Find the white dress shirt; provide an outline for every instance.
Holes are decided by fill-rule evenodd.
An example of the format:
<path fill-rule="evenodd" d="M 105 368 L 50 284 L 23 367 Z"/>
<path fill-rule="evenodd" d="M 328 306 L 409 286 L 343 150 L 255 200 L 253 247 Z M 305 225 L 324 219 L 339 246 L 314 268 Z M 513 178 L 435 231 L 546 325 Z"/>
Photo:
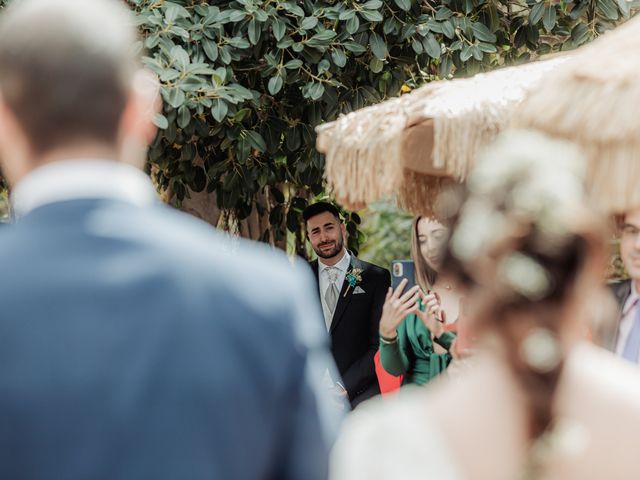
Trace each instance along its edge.
<path fill-rule="evenodd" d="M 619 326 L 618 337 L 616 349 L 617 356 L 622 356 L 627 339 L 633 327 L 638 309 L 640 306 L 640 296 L 636 287 L 636 282 L 632 279 L 631 286 L 631 292 L 623 307 L 621 319 Z M 640 355 L 636 362 L 640 363 Z"/>
<path fill-rule="evenodd" d="M 103 198 L 123 200 L 139 206 L 147 206 L 159 201 L 156 192 L 149 176 L 132 166 L 114 161 L 93 159 L 81 160 L 65 160 L 49 163 L 35 169 L 18 182 L 12 191 L 11 200 L 14 216 L 18 218 L 43 205 L 67 200 Z"/>
<path fill-rule="evenodd" d="M 329 276 L 327 270 L 331 266 L 323 264 L 320 258 L 318 260 L 318 273 L 320 296 L 322 304 L 323 312 L 327 326 L 329 329 L 334 312 L 331 312 L 325 301 L 325 294 L 330 283 Z M 344 257 L 336 264 L 332 266 L 337 269 L 338 276 L 335 283 L 339 292 L 341 292 L 343 283 L 350 265 L 351 257 L 349 253 L 345 252 Z"/>

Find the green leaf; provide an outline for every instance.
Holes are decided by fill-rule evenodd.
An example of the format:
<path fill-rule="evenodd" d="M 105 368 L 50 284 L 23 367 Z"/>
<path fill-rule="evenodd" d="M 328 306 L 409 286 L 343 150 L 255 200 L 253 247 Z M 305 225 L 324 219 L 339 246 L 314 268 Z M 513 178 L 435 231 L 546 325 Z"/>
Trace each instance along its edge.
<path fill-rule="evenodd" d="M 219 53 L 217 44 L 213 41 L 205 38 L 203 38 L 201 44 L 204 51 L 207 57 L 214 63 L 218 58 Z"/>
<path fill-rule="evenodd" d="M 318 70 L 318 75 L 320 75 L 324 73 L 330 69 L 330 63 L 327 59 L 323 59 L 318 63 L 317 72 Z"/>
<path fill-rule="evenodd" d="M 450 39 L 454 39 L 455 37 L 455 30 L 452 22 L 450 21 L 445 21 L 441 24 L 442 28 L 442 31 L 445 36 Z"/>
<path fill-rule="evenodd" d="M 349 19 L 346 23 L 346 29 L 348 33 L 353 35 L 354 34 L 358 31 L 360 24 L 360 22 L 358 16 L 354 15 L 353 17 Z"/>
<path fill-rule="evenodd" d="M 441 6 L 437 11 L 435 17 L 436 20 L 441 21 L 446 20 L 452 17 L 453 16 L 453 12 L 448 8 L 445 6 Z"/>
<path fill-rule="evenodd" d="M 333 61 L 335 65 L 341 68 L 345 66 L 347 62 L 347 58 L 343 50 L 336 48 L 331 52 L 331 56 Z"/>
<path fill-rule="evenodd" d="M 598 8 L 607 19 L 612 20 L 618 20 L 619 16 L 618 9 L 616 3 L 612 0 L 598 0 L 597 4 Z"/>
<path fill-rule="evenodd" d="M 231 55 L 228 46 L 227 47 L 226 45 L 221 48 L 219 52 L 220 56 L 220 59 L 223 63 L 228 65 L 231 61 Z"/>
<path fill-rule="evenodd" d="M 416 38 L 414 38 L 411 44 L 412 48 L 417 55 L 419 55 L 423 53 L 424 49 L 423 45 L 420 39 Z"/>
<path fill-rule="evenodd" d="M 323 84 L 316 82 L 312 82 L 306 84 L 302 89 L 304 97 L 315 101 L 321 98 L 325 90 Z"/>
<path fill-rule="evenodd" d="M 375 57 L 370 59 L 369 66 L 370 70 L 374 73 L 379 73 L 383 70 L 384 64 L 381 60 Z"/>
<path fill-rule="evenodd" d="M 275 19 L 272 23 L 272 30 L 276 41 L 278 41 L 282 39 L 284 35 L 286 30 L 286 26 L 284 22 L 279 19 Z"/>
<path fill-rule="evenodd" d="M 388 55 L 387 47 L 385 41 L 381 36 L 374 32 L 371 32 L 369 39 L 369 43 L 371 50 L 375 57 L 381 60 L 385 60 Z"/>
<path fill-rule="evenodd" d="M 366 10 L 376 10 L 383 6 L 383 2 L 379 0 L 370 0 L 365 3 L 361 6 Z"/>
<path fill-rule="evenodd" d="M 480 49 L 478 45 L 473 45 L 471 49 L 473 57 L 478 61 L 481 61 L 483 58 L 483 53 L 481 49 Z"/>
<path fill-rule="evenodd" d="M 153 118 L 153 122 L 158 128 L 163 129 L 163 130 L 168 128 L 169 124 L 167 118 L 163 115 L 159 113 L 157 113 Z"/>
<path fill-rule="evenodd" d="M 257 132 L 250 130 L 244 132 L 247 140 L 252 147 L 262 152 L 267 152 L 267 147 L 266 143 L 261 135 Z"/>
<path fill-rule="evenodd" d="M 529 16 L 529 23 L 532 25 L 537 25 L 542 19 L 544 14 L 545 4 L 544 0 L 540 0 L 539 2 L 534 5 L 531 9 Z"/>
<path fill-rule="evenodd" d="M 246 12 L 239 10 L 231 10 L 229 14 L 229 19 L 232 23 L 236 23 L 242 21 L 245 17 L 246 16 Z"/>
<path fill-rule="evenodd" d="M 165 70 L 164 70 L 159 77 L 162 82 L 168 82 L 176 79 L 180 76 L 180 72 L 174 69 L 170 68 Z"/>
<path fill-rule="evenodd" d="M 314 28 L 318 23 L 318 19 L 319 18 L 311 16 L 313 17 L 306 17 L 301 23 L 301 28 L 304 30 L 309 30 Z"/>
<path fill-rule="evenodd" d="M 487 43 L 481 42 L 478 44 L 478 48 L 483 52 L 488 53 L 496 53 L 497 49 L 495 45 Z"/>
<path fill-rule="evenodd" d="M 228 112 L 228 104 L 224 100 L 220 99 L 214 99 L 213 104 L 211 108 L 212 115 L 217 122 L 222 122 L 225 118 Z"/>
<path fill-rule="evenodd" d="M 250 42 L 243 38 L 239 37 L 235 37 L 228 39 L 228 44 L 234 47 L 241 49 L 245 49 L 250 47 Z"/>
<path fill-rule="evenodd" d="M 276 75 L 269 80 L 268 84 L 268 88 L 269 92 L 271 95 L 275 95 L 281 90 L 284 83 L 283 79 L 280 75 Z"/>
<path fill-rule="evenodd" d="M 189 56 L 187 52 L 183 48 L 179 46 L 175 46 L 171 49 L 170 56 L 174 61 L 180 71 L 185 71 L 190 62 Z"/>
<path fill-rule="evenodd" d="M 362 54 L 366 52 L 368 50 L 362 45 L 354 41 L 348 41 L 343 44 L 345 48 L 346 49 L 353 53 L 358 54 Z"/>
<path fill-rule="evenodd" d="M 460 54 L 460 59 L 463 63 L 464 62 L 468 61 L 473 55 L 473 53 L 470 45 L 467 45 L 462 48 L 462 50 Z"/>
<path fill-rule="evenodd" d="M 300 17 L 304 17 L 305 15 L 304 10 L 294 2 L 292 1 L 287 1 L 289 2 L 284 2 L 282 5 L 285 9 L 296 16 Z"/>
<path fill-rule="evenodd" d="M 253 18 L 249 23 L 247 30 L 248 38 L 252 45 L 256 45 L 260 39 L 261 33 L 261 25 L 257 22 L 255 18 Z"/>
<path fill-rule="evenodd" d="M 333 39 L 336 35 L 336 32 L 327 29 L 317 33 L 316 34 L 312 36 L 310 40 L 315 40 L 323 42 Z"/>
<path fill-rule="evenodd" d="M 185 94 L 181 89 L 177 88 L 170 88 L 166 96 L 166 99 L 170 106 L 177 108 L 181 106 L 185 101 Z"/>
<path fill-rule="evenodd" d="M 491 32 L 486 25 L 478 22 L 472 23 L 472 30 L 476 39 L 483 42 L 495 43 L 497 39 L 496 35 Z"/>
<path fill-rule="evenodd" d="M 589 40 L 590 34 L 587 25 L 583 23 L 578 23 L 572 30 L 571 34 L 571 38 L 575 46 L 579 46 Z"/>
<path fill-rule="evenodd" d="M 338 19 L 341 21 L 348 20 L 356 16 L 356 14 L 355 10 L 347 10 L 340 13 Z"/>
<path fill-rule="evenodd" d="M 298 59 L 293 59 L 284 64 L 285 69 L 297 69 L 302 68 L 303 64 L 302 60 Z"/>
<path fill-rule="evenodd" d="M 409 11 L 411 8 L 411 0 L 394 0 L 395 3 L 401 10 L 405 11 Z"/>
<path fill-rule="evenodd" d="M 433 34 L 429 33 L 423 40 L 423 44 L 427 53 L 431 58 L 435 59 L 439 59 L 442 52 L 440 44 L 437 40 Z"/>
<path fill-rule="evenodd" d="M 366 20 L 370 22 L 382 22 L 384 19 L 382 15 L 379 11 L 375 10 L 362 10 L 361 12 L 360 10 L 360 15 Z"/>
<path fill-rule="evenodd" d="M 550 33 L 556 24 L 556 10 L 555 6 L 547 6 L 544 11 L 543 18 L 543 24 L 545 28 Z"/>
<path fill-rule="evenodd" d="M 192 118 L 190 110 L 184 105 L 182 105 L 178 110 L 178 126 L 183 129 L 187 127 L 189 124 Z"/>

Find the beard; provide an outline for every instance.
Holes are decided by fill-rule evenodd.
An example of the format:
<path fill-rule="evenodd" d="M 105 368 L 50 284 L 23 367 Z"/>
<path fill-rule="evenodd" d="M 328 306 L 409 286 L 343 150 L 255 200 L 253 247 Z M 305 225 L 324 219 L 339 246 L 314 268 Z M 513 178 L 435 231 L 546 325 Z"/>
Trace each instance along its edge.
<path fill-rule="evenodd" d="M 332 258 L 339 254 L 343 250 L 344 246 L 344 240 L 341 236 L 340 240 L 328 242 L 318 244 L 318 246 L 313 248 L 318 257 L 325 259 Z M 332 247 L 325 250 L 322 250 L 322 247 Z"/>

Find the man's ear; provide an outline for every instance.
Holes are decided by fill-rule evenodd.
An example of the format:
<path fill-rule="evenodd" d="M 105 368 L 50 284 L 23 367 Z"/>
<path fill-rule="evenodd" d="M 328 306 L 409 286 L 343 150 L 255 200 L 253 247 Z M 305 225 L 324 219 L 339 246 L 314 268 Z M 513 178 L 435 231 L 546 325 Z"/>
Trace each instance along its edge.
<path fill-rule="evenodd" d="M 343 222 L 341 222 L 340 225 L 343 237 L 346 240 L 348 237 L 346 228 L 346 224 Z"/>
<path fill-rule="evenodd" d="M 142 69 L 135 73 L 127 102 L 121 118 L 120 133 L 121 138 L 132 137 L 138 142 L 147 146 L 152 142 L 156 134 L 157 128 L 153 122 L 154 116 L 161 112 L 162 106 L 160 95 L 160 86 L 156 75 L 147 69 Z"/>

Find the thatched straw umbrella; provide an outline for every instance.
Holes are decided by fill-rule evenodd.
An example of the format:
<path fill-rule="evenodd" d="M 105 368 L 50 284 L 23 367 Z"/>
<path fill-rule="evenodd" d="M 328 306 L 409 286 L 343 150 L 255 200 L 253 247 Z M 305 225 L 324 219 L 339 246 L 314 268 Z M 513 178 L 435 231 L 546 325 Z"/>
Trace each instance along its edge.
<path fill-rule="evenodd" d="M 443 184 L 464 180 L 479 150 L 491 141 L 500 131 L 512 126 L 538 129 L 554 136 L 573 140 L 583 148 L 588 158 L 589 179 L 595 199 L 603 209 L 614 212 L 640 206 L 640 110 L 640 67 L 640 18 L 635 18 L 591 43 L 569 54 L 460 80 L 434 82 L 405 96 L 357 111 L 318 128 L 318 150 L 326 154 L 326 177 L 337 198 L 346 206 L 355 209 L 380 198 L 396 195 L 403 206 L 413 213 L 428 213 Z"/>
<path fill-rule="evenodd" d="M 617 213 L 640 207 L 640 16 L 598 39 L 581 50 L 580 56 L 547 77 L 523 104 L 513 123 L 517 127 L 534 128 L 555 137 L 568 139 L 578 144 L 584 151 L 587 161 L 588 180 L 594 201 L 597 206 L 611 213 Z"/>
<path fill-rule="evenodd" d="M 326 155 L 325 174 L 331 189 L 341 203 L 352 209 L 357 209 L 375 200 L 395 195 L 403 207 L 414 213 L 430 213 L 435 198 L 444 186 L 464 179 L 478 151 L 510 124 L 512 117 L 526 96 L 544 77 L 567 61 L 567 55 L 519 66 L 506 68 L 464 79 L 434 82 L 403 96 L 348 114 L 335 121 L 318 127 L 317 149 Z"/>

